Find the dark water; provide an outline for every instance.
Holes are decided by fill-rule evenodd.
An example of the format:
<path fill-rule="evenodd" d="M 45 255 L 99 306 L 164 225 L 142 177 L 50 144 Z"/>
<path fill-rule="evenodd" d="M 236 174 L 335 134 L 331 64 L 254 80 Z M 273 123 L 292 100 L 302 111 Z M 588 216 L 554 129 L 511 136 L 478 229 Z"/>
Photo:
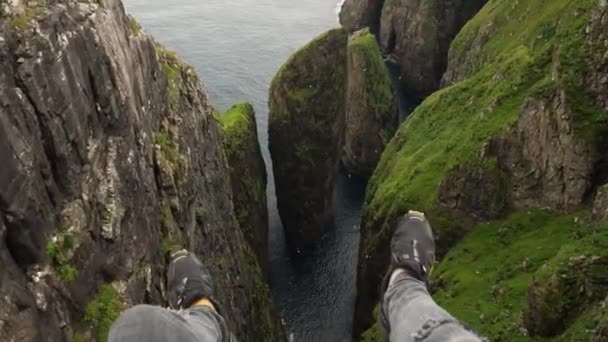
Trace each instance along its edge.
<path fill-rule="evenodd" d="M 249 101 L 255 107 L 261 146 L 269 173 L 268 199 L 269 203 L 271 280 L 272 290 L 284 322 L 286 332 L 296 341 L 350 341 L 355 292 L 355 274 L 359 233 L 356 227 L 359 223 L 364 192 L 363 181 L 342 176 L 338 184 L 338 199 L 336 227 L 310 256 L 290 256 L 286 248 L 282 229 L 276 208 L 276 200 L 267 144 L 268 113 L 267 104 L 268 87 L 273 76 L 290 55 L 320 33 L 337 26 L 337 0 L 208 0 L 204 1 L 188 0 L 125 0 L 127 11 L 135 16 L 145 29 L 163 43 L 178 52 L 186 61 L 197 69 L 216 108 L 223 111 L 237 101 Z"/>

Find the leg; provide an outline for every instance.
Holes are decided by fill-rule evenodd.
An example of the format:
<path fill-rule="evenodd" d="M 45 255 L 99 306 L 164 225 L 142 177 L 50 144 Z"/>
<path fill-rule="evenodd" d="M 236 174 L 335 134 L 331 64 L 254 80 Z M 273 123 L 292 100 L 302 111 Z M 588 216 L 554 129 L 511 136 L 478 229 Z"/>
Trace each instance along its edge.
<path fill-rule="evenodd" d="M 408 275 L 404 272 L 393 277 L 393 281 L 389 286 L 384 298 L 384 307 L 387 312 L 391 341 L 424 341 L 428 342 L 451 341 L 468 341 L 475 342 L 482 340 L 464 328 L 459 322 L 443 309 L 436 304 L 428 293 L 425 283 Z"/>
<path fill-rule="evenodd" d="M 166 341 L 178 341 L 227 342 L 232 340 L 232 336 L 228 331 L 224 320 L 216 310 L 217 306 L 212 300 L 214 291 L 211 275 L 203 264 L 192 254 L 183 249 L 172 254 L 167 276 L 167 283 L 169 303 L 174 310 L 148 305 L 138 305 L 124 312 L 121 316 L 113 325 L 110 332 L 109 341 L 113 342 Z"/>
<path fill-rule="evenodd" d="M 482 341 L 479 337 L 467 330 L 454 318 L 435 303 L 429 294 L 426 286 L 435 258 L 435 250 L 433 234 L 430 225 L 422 213 L 410 212 L 399 221 L 391 242 L 391 267 L 382 305 L 381 320 L 392 341 L 408 342 L 410 341 L 443 342 L 475 342 Z"/>
<path fill-rule="evenodd" d="M 199 306 L 184 310 L 177 311 L 149 305 L 138 305 L 124 312 L 112 326 L 108 341 L 112 342 L 179 341 L 189 342 L 202 341 L 206 342 L 227 341 L 229 337 L 224 320 L 215 310 L 209 307 Z"/>

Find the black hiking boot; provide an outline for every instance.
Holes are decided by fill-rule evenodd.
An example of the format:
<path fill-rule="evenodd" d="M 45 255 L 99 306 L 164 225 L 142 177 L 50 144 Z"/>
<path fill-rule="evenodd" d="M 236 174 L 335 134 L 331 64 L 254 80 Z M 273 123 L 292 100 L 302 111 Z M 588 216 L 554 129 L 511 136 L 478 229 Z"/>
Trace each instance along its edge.
<path fill-rule="evenodd" d="M 207 299 L 212 301 L 214 290 L 212 278 L 206 267 L 200 262 L 196 256 L 186 250 L 180 250 L 172 254 L 167 276 L 168 297 L 170 306 L 174 309 L 186 309 L 196 302 L 202 299 Z"/>
<path fill-rule="evenodd" d="M 423 282 L 427 283 L 435 261 L 435 245 L 432 230 L 430 225 L 423 213 L 413 211 L 409 211 L 398 223 L 391 242 L 391 266 L 386 278 L 390 278 L 393 272 L 397 269 L 404 269 L 407 274 Z"/>
<path fill-rule="evenodd" d="M 391 265 L 384 279 L 382 287 L 382 295 L 383 297 L 392 281 L 405 277 L 412 277 L 421 281 L 427 284 L 435 261 L 435 246 L 433 234 L 429 223 L 424 214 L 420 212 L 410 211 L 400 219 L 393 235 L 391 243 Z M 385 300 L 381 299 L 381 311 L 379 319 L 387 335 L 390 336 L 390 326 L 388 318 L 388 309 L 385 305 Z"/>

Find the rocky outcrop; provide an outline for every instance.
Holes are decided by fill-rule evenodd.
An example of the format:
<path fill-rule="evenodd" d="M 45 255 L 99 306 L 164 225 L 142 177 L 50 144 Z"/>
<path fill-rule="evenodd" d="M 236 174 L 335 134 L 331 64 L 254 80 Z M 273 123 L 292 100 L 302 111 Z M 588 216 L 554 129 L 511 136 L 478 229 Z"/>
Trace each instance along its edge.
<path fill-rule="evenodd" d="M 357 283 L 358 290 L 355 327 L 355 334 L 372 324 L 371 313 L 379 295 L 377 290 L 387 265 L 389 243 L 395 221 L 410 208 L 425 211 L 433 224 L 440 253 L 445 253 L 479 222 L 500 217 L 514 209 L 543 208 L 565 213 L 588 207 L 598 186 L 606 182 L 606 110 L 602 79 L 606 78 L 605 52 L 606 4 L 602 1 L 587 0 L 582 8 L 580 2 L 562 2 L 557 8 L 544 3 L 504 2 L 492 0 L 465 26 L 452 43 L 448 71 L 451 86 L 430 95 L 402 125 L 386 148 L 369 184 L 363 220 Z M 552 24 L 549 29 L 544 24 L 549 17 Z"/>
<path fill-rule="evenodd" d="M 591 307 L 605 298 L 608 292 L 605 282 L 608 276 L 608 235 L 601 235 L 586 239 L 579 249 L 565 248 L 540 268 L 536 273 L 533 280 L 528 289 L 528 302 L 527 309 L 524 315 L 524 324 L 531 336 L 551 337 L 560 334 L 566 329 L 568 321 L 583 310 Z"/>
<path fill-rule="evenodd" d="M 268 253 L 268 217 L 266 193 L 267 173 L 259 144 L 254 109 L 249 103 L 240 103 L 233 106 L 220 116 L 224 134 L 226 150 L 230 172 L 234 209 L 240 228 L 255 252 L 265 273 L 267 273 Z"/>
<path fill-rule="evenodd" d="M 368 27 L 372 29 L 375 33 L 379 27 L 381 11 L 385 0 L 345 0 L 342 5 L 339 15 L 339 21 L 343 28 L 350 32 L 354 32 Z"/>
<path fill-rule="evenodd" d="M 438 201 L 442 207 L 457 211 L 466 211 L 469 215 L 479 219 L 491 219 L 499 217 L 504 213 L 509 206 L 508 187 L 509 189 L 508 179 L 504 173 L 497 166 L 495 161 L 484 159 L 484 156 L 480 156 L 484 162 L 476 165 L 460 165 L 449 171 L 440 184 L 438 196 Z"/>
<path fill-rule="evenodd" d="M 3 163 L 0 173 L 0 333 L 1 339 L 27 341 L 103 340 L 112 321 L 122 308 L 138 303 L 164 304 L 165 252 L 178 245 L 192 249 L 209 266 L 214 277 L 218 300 L 233 332 L 242 340 L 264 340 L 281 335 L 267 295 L 259 290 L 264 285 L 256 258 L 238 227 L 230 194 L 229 172 L 217 123 L 212 117 L 207 97 L 193 69 L 156 43 L 126 16 L 119 0 L 103 0 L 87 2 L 56 1 L 28 3 L 17 1 L 9 17 L 0 18 L 0 153 Z"/>
<path fill-rule="evenodd" d="M 507 172 L 511 184 L 510 193 L 512 207 L 546 207 L 564 211 L 575 209 L 583 203 L 592 185 L 592 177 L 595 164 L 593 146 L 577 136 L 573 128 L 573 112 L 564 91 L 558 91 L 544 99 L 526 98 L 521 113 L 508 138 L 497 140 L 499 167 Z"/>
<path fill-rule="evenodd" d="M 393 57 L 401 67 L 401 77 L 406 93 L 423 98 L 439 88 L 441 79 L 446 70 L 448 50 L 451 42 L 467 21 L 475 15 L 485 4 L 488 0 L 452 0 L 448 1 L 398 0 L 386 0 L 382 10 L 379 35 L 382 49 Z"/>
<path fill-rule="evenodd" d="M 346 82 L 346 55 L 347 33 L 341 29 L 334 29 L 320 36 L 292 56 L 281 68 L 271 83 L 269 98 L 270 117 L 269 126 L 269 146 L 273 162 L 279 213 L 289 242 L 294 248 L 306 248 L 320 239 L 327 227 L 333 223 L 335 204 L 335 181 L 340 158 L 344 127 L 344 98 Z"/>
<path fill-rule="evenodd" d="M 398 109 L 394 91 L 375 38 L 366 28 L 353 34 L 348 45 L 346 108 L 346 120 L 344 144 L 342 162 L 347 171 L 363 176 L 369 177 L 375 168 L 386 145 L 393 135 L 398 124 Z"/>
<path fill-rule="evenodd" d="M 340 21 L 343 27 L 351 32 L 361 29 L 366 26 L 371 27 L 373 31 L 377 33 L 383 52 L 400 66 L 400 80 L 406 93 L 413 97 L 424 98 L 440 87 L 441 80 L 446 69 L 450 44 L 454 38 L 465 24 L 471 18 L 486 4 L 488 0 L 455 0 L 443 1 L 433 0 L 429 1 L 419 0 L 346 0 L 341 8 Z"/>

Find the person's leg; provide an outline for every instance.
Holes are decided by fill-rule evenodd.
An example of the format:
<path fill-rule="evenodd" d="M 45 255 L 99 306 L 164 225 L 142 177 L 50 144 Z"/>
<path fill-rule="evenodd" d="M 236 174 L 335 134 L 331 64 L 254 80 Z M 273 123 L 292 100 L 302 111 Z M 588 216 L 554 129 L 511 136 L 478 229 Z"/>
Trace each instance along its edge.
<path fill-rule="evenodd" d="M 167 283 L 169 302 L 173 310 L 147 305 L 138 305 L 124 312 L 112 326 L 108 340 L 112 342 L 143 341 L 182 341 L 225 342 L 231 340 L 231 336 L 227 329 L 225 321 L 216 310 L 217 306 L 212 300 L 214 292 L 212 279 L 210 273 L 194 255 L 182 249 L 172 255 L 167 276 Z"/>
<path fill-rule="evenodd" d="M 209 307 L 199 306 L 184 310 L 177 311 L 149 305 L 138 305 L 125 311 L 113 325 L 109 335 L 108 342 L 153 342 L 157 341 L 204 342 L 228 341 L 228 334 L 224 320 L 215 310 Z"/>
<path fill-rule="evenodd" d="M 427 290 L 427 283 L 434 261 L 434 242 L 430 225 L 422 213 L 410 212 L 400 220 L 391 243 L 391 251 L 392 259 L 386 291 L 383 298 L 381 319 L 391 341 L 407 342 L 412 341 L 436 342 L 443 341 L 447 342 L 466 341 L 477 342 L 483 340 L 476 335 L 464 328 L 461 323 L 434 302 Z"/>

